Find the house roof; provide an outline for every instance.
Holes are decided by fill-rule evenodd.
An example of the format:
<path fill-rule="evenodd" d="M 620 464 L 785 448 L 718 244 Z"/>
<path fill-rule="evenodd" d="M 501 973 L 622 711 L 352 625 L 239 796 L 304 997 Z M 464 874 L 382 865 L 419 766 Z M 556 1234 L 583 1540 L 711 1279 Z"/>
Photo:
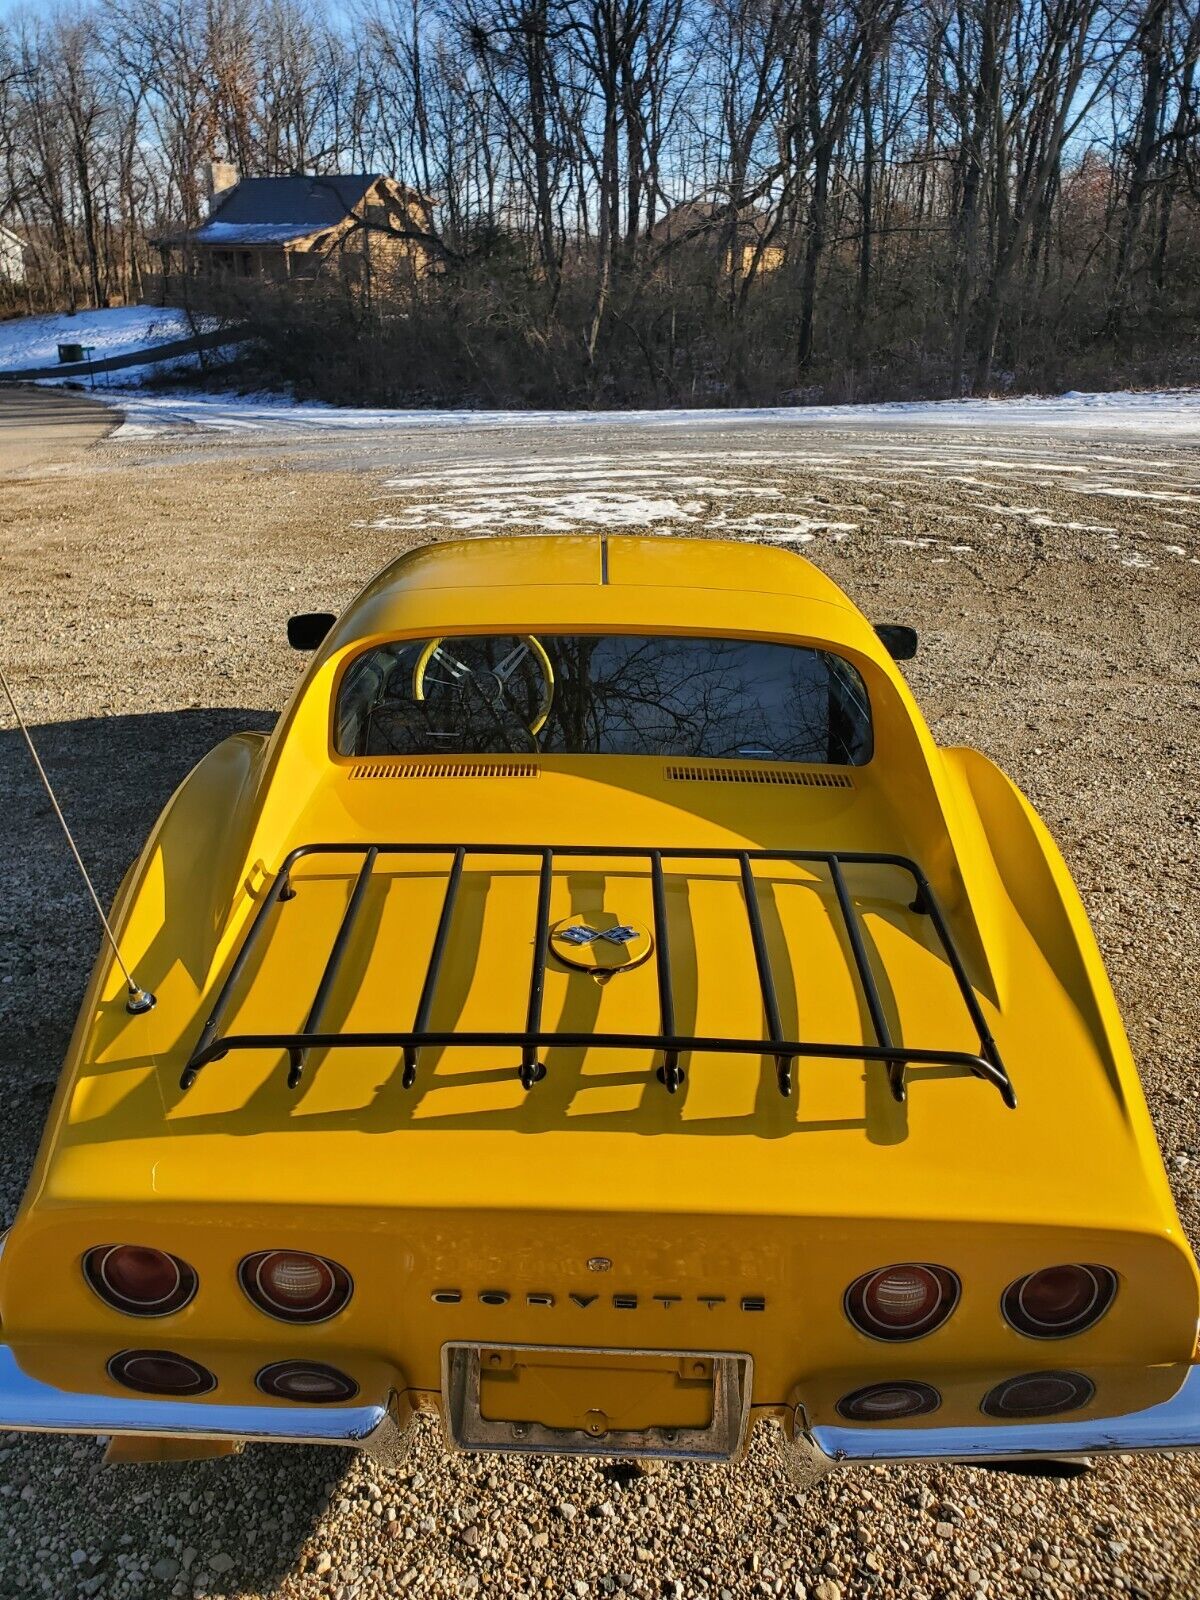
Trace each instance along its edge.
<path fill-rule="evenodd" d="M 302 239 L 342 223 L 379 179 L 378 173 L 321 177 L 242 178 L 216 205 L 208 220 L 192 233 L 193 242 L 216 244 L 282 244 Z"/>
<path fill-rule="evenodd" d="M 728 204 L 704 200 L 689 200 L 674 206 L 655 222 L 649 231 L 649 237 L 659 243 L 685 243 L 728 228 L 730 221 L 730 208 Z M 771 229 L 771 218 L 767 212 L 746 201 L 738 208 L 737 231 L 739 236 L 758 240 L 766 237 Z"/>
<path fill-rule="evenodd" d="M 335 224 L 327 223 L 315 226 L 310 221 L 296 221 L 280 223 L 237 223 L 218 218 L 204 223 L 188 236 L 194 242 L 215 246 L 230 245 L 280 245 L 309 238 Z"/>
<path fill-rule="evenodd" d="M 217 246 L 284 245 L 308 238 L 337 226 L 353 213 L 373 187 L 385 179 L 381 174 L 341 174 L 337 175 L 243 178 L 217 201 L 207 221 L 188 233 L 160 235 L 158 242 L 173 243 L 186 239 L 195 244 Z"/>
<path fill-rule="evenodd" d="M 380 173 L 355 175 L 243 178 L 217 203 L 210 217 L 228 224 L 307 224 L 310 232 L 338 223 L 359 204 L 369 189 L 381 179 Z"/>

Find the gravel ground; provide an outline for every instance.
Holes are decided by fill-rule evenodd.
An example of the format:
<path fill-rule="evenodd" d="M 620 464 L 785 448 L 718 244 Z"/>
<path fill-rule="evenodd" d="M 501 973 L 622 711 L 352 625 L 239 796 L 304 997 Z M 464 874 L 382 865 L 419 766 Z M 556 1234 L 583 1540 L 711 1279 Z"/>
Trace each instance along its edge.
<path fill-rule="evenodd" d="M 162 1596 L 601 1595 L 885 1597 L 1200 1595 L 1196 1458 L 1109 1458 L 1087 1473 L 1049 1477 L 963 1467 L 880 1469 L 830 1477 L 800 1493 L 783 1474 L 766 1429 L 736 1468 L 667 1467 L 647 1475 L 574 1462 L 448 1457 L 425 1422 L 406 1466 L 390 1474 L 341 1451 L 253 1447 L 236 1459 L 184 1466 L 105 1468 L 93 1440 L 0 1436 L 0 1596 Z M 1030 794 L 1062 844 L 1095 922 L 1131 1034 L 1184 1223 L 1198 1243 L 1200 968 L 1196 716 L 1200 699 L 1200 458 L 1195 451 L 1092 440 L 859 438 L 845 431 L 771 446 L 775 464 L 738 459 L 755 441 L 692 440 L 693 461 L 705 454 L 708 486 L 689 489 L 688 530 L 763 531 L 763 483 L 778 486 L 773 505 L 807 516 L 815 531 L 803 548 L 879 620 L 910 620 L 923 634 L 909 677 L 941 743 L 972 742 L 999 761 Z M 401 448 L 270 448 L 252 438 L 103 444 L 58 466 L 0 480 L 2 656 L 103 894 L 109 896 L 169 791 L 210 743 L 239 727 L 267 725 L 294 680 L 298 661 L 282 643 L 289 611 L 337 607 L 396 550 L 467 524 L 412 450 L 442 464 L 456 460 L 453 437 L 407 446 L 408 487 L 393 480 Z M 13 1218 L 96 943 L 96 930 L 7 718 L 0 733 L 0 919 L 0 1221 Z M 570 442 L 526 434 L 471 443 L 493 485 L 501 463 L 570 459 Z M 620 449 L 625 469 L 664 446 L 646 437 Z"/>

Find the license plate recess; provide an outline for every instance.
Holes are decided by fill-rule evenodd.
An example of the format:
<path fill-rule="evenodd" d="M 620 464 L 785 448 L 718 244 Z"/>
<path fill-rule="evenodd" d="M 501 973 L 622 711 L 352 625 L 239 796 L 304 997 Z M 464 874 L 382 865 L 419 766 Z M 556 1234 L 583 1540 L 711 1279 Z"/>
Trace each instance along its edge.
<path fill-rule="evenodd" d="M 733 1459 L 745 1440 L 751 1395 L 752 1363 L 748 1354 L 705 1351 L 658 1351 L 584 1347 L 556 1347 L 450 1342 L 443 1346 L 443 1400 L 446 1431 L 455 1448 L 469 1450 L 720 1461 Z"/>

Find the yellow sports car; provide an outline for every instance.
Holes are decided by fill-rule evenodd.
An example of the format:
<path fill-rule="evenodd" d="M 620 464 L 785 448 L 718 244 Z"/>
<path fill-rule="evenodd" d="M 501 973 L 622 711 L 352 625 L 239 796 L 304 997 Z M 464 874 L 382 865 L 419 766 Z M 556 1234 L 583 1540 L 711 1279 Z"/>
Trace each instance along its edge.
<path fill-rule="evenodd" d="M 1079 898 L 1048 832 L 1013 785 L 978 752 L 936 747 L 895 663 L 916 647 L 910 629 L 874 627 L 816 567 L 782 549 L 701 540 L 575 537 L 462 541 L 419 549 L 388 566 L 341 615 L 292 618 L 292 643 L 317 652 L 272 735 L 239 733 L 210 752 L 174 795 L 118 894 L 111 921 L 125 967 L 103 952 L 88 988 L 29 1189 L 0 1259 L 0 1428 L 104 1433 L 118 1459 L 221 1453 L 249 1440 L 343 1443 L 394 1456 L 419 1410 L 438 1412 L 452 1448 L 716 1460 L 737 1456 L 755 1419 L 772 1418 L 798 1471 L 840 1462 L 1073 1454 L 1200 1445 L 1197 1268 L 1181 1231 L 1123 1029 Z"/>

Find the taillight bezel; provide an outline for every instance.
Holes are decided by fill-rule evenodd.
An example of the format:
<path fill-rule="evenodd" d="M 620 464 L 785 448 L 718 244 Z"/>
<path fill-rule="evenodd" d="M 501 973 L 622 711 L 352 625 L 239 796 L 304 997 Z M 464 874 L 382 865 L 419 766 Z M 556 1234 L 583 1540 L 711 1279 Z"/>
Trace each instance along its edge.
<path fill-rule="evenodd" d="M 240 1286 L 247 1299 L 258 1310 L 274 1320 L 294 1325 L 316 1325 L 331 1320 L 346 1309 L 354 1295 L 354 1282 L 350 1272 L 339 1263 L 316 1252 L 297 1249 L 289 1246 L 250 1253 L 239 1261 L 237 1275 Z M 262 1272 L 268 1261 L 277 1256 L 298 1256 L 317 1263 L 329 1271 L 331 1282 L 329 1294 L 317 1306 L 309 1308 L 285 1306 L 273 1301 L 262 1285 Z"/>
<path fill-rule="evenodd" d="M 909 1261 L 890 1263 L 861 1274 L 850 1283 L 843 1296 L 843 1309 L 848 1321 L 863 1336 L 885 1343 L 909 1342 L 929 1336 L 943 1326 L 957 1309 L 962 1293 L 961 1280 L 952 1269 L 936 1263 Z M 887 1274 L 906 1270 L 926 1272 L 933 1276 L 941 1291 L 941 1297 L 932 1311 L 915 1327 L 890 1328 L 870 1315 L 866 1304 L 866 1297 L 872 1285 Z"/>
<path fill-rule="evenodd" d="M 181 1258 L 157 1246 L 135 1245 L 124 1243 L 93 1246 L 84 1253 L 81 1262 L 83 1276 L 90 1289 L 107 1307 L 124 1315 L 150 1319 L 173 1315 L 182 1310 L 195 1298 L 199 1287 L 199 1277 L 194 1268 Z M 131 1299 L 114 1288 L 106 1274 L 113 1255 L 121 1250 L 140 1250 L 154 1253 L 170 1263 L 176 1272 L 176 1282 L 169 1294 L 151 1302 L 141 1302 Z"/>
<path fill-rule="evenodd" d="M 1097 1263 L 1069 1262 L 1036 1269 L 1019 1277 L 1007 1286 L 1000 1298 L 1000 1310 L 1006 1324 L 1021 1337 L 1042 1341 L 1052 1341 L 1079 1336 L 1095 1327 L 1110 1310 L 1116 1298 L 1119 1286 L 1118 1275 L 1112 1269 Z M 1078 1314 L 1067 1323 L 1056 1325 L 1041 1322 L 1024 1308 L 1022 1297 L 1029 1285 L 1041 1274 L 1064 1270 L 1078 1271 L 1092 1275 L 1094 1291 L 1093 1296 L 1086 1310 Z"/>
<path fill-rule="evenodd" d="M 130 1348 L 115 1353 L 106 1364 L 106 1372 L 112 1381 L 134 1392 L 152 1395 L 158 1398 L 193 1399 L 215 1391 L 219 1383 L 215 1374 L 200 1363 L 176 1351 L 144 1348 Z M 167 1388 L 130 1376 L 129 1366 L 139 1360 L 153 1360 L 173 1362 L 191 1370 L 195 1376 L 195 1383 L 189 1387 Z"/>
<path fill-rule="evenodd" d="M 329 1363 L 299 1359 L 291 1359 L 271 1363 L 259 1370 L 254 1379 L 255 1385 L 263 1395 L 297 1405 L 328 1405 L 345 1404 L 355 1399 L 360 1391 L 360 1386 L 349 1374 Z M 300 1373 L 317 1373 L 332 1379 L 342 1386 L 344 1392 L 324 1395 L 304 1394 L 293 1394 L 272 1385 Z"/>
<path fill-rule="evenodd" d="M 865 1385 L 841 1397 L 836 1406 L 837 1413 L 843 1419 L 856 1425 L 883 1426 L 933 1414 L 940 1408 L 942 1401 L 941 1393 L 930 1384 L 911 1379 L 882 1380 Z M 913 1392 L 918 1402 L 913 1408 L 890 1415 L 863 1415 L 854 1412 L 855 1403 L 863 1403 L 871 1397 L 884 1392 L 906 1390 Z"/>
<path fill-rule="evenodd" d="M 1083 1409 L 1095 1397 L 1096 1385 L 1085 1373 L 1066 1369 L 1050 1369 L 1017 1374 L 993 1386 L 981 1400 L 980 1409 L 983 1414 L 996 1420 L 1011 1422 L 1030 1421 L 1057 1416 Z M 1020 1385 L 1037 1381 L 1044 1382 L 1052 1380 L 1062 1381 L 1072 1386 L 1072 1391 L 1066 1400 L 1047 1407 L 1007 1409 L 1003 1408 L 1009 1393 Z"/>

